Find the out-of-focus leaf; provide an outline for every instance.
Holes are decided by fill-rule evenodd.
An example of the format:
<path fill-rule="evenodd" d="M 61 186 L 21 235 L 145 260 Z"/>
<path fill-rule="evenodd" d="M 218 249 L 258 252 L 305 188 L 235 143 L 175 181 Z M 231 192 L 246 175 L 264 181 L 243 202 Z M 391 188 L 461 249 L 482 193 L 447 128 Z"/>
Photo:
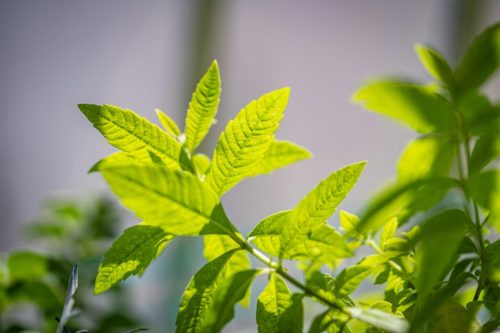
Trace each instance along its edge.
<path fill-rule="evenodd" d="M 456 77 L 460 90 L 465 91 L 474 90 L 478 88 L 498 69 L 500 62 L 500 24 L 495 24 L 477 36 L 467 50 L 456 71 Z"/>
<path fill-rule="evenodd" d="M 464 118 L 468 133 L 474 135 L 478 135 L 492 133 L 498 134 L 500 131 L 500 106 L 496 105 L 492 105 L 487 97 L 476 92 L 470 92 L 461 98 L 459 102 L 458 108 L 463 117 Z"/>
<path fill-rule="evenodd" d="M 420 241 L 420 245 L 416 253 L 417 269 L 415 285 L 419 291 L 419 298 L 424 301 L 434 286 L 440 282 L 449 271 L 458 256 L 458 248 L 465 234 L 465 227 L 467 222 L 467 218 L 463 212 L 456 209 L 451 209 L 434 216 L 425 222 L 421 228 Z"/>
<path fill-rule="evenodd" d="M 427 331 L 429 333 L 441 333 L 445 332 L 462 333 L 480 333 L 480 326 L 462 305 L 450 300 L 446 300 L 433 314 L 428 320 Z"/>
<path fill-rule="evenodd" d="M 397 216 L 400 225 L 404 224 L 409 216 L 412 216 L 422 210 L 428 209 L 440 201 L 451 188 L 462 186 L 459 182 L 453 179 L 440 177 L 442 178 L 423 178 L 410 182 L 390 184 L 382 191 L 370 202 L 361 217 L 361 221 L 358 226 L 358 230 L 365 232 L 370 231 L 376 231 L 390 219 Z"/>
<path fill-rule="evenodd" d="M 10 254 L 7 260 L 7 269 L 9 273 L 9 278 L 10 282 L 13 282 L 21 280 L 33 280 L 41 278 L 48 273 L 48 261 L 45 257 L 38 253 L 30 251 L 17 251 Z"/>
<path fill-rule="evenodd" d="M 434 49 L 420 44 L 416 44 L 415 48 L 418 55 L 422 64 L 433 78 L 440 81 L 445 84 L 450 91 L 454 91 L 456 84 L 453 71 L 448 63 L 441 53 Z"/>
<path fill-rule="evenodd" d="M 392 314 L 376 309 L 363 309 L 355 307 L 347 308 L 347 310 L 350 314 L 352 318 L 355 318 L 363 321 L 376 327 L 392 333 L 406 333 L 409 327 L 408 323 L 407 321 Z"/>
<path fill-rule="evenodd" d="M 451 122 L 451 114 L 447 102 L 441 97 L 429 89 L 419 85 L 398 81 L 378 81 L 367 84 L 356 92 L 353 97 L 354 102 L 363 103 L 367 109 L 394 119 L 421 133 L 438 132 L 446 132 Z"/>
<path fill-rule="evenodd" d="M 500 169 L 493 169 L 495 170 L 490 170 L 471 176 L 468 183 L 468 187 L 474 198 L 489 214 L 489 222 L 496 230 L 500 231 Z"/>
<path fill-rule="evenodd" d="M 469 172 L 472 174 L 476 174 L 480 172 L 486 166 L 492 161 L 499 157 L 500 157 L 500 135 L 494 132 L 492 133 L 486 133 L 480 136 L 476 142 L 473 149 L 469 165 Z"/>
<path fill-rule="evenodd" d="M 421 137 L 413 141 L 406 147 L 401 156 L 397 165 L 399 181 L 406 182 L 425 177 L 442 176 L 447 175 L 450 167 L 453 154 L 453 146 L 446 136 L 437 134 L 439 135 L 430 135 Z"/>
<path fill-rule="evenodd" d="M 74 307 L 75 302 L 74 297 L 75 293 L 78 288 L 78 267 L 76 264 L 73 268 L 69 279 L 66 296 L 62 313 L 57 326 L 56 333 L 62 333 L 67 331 L 66 325 L 71 318 L 76 314 Z"/>

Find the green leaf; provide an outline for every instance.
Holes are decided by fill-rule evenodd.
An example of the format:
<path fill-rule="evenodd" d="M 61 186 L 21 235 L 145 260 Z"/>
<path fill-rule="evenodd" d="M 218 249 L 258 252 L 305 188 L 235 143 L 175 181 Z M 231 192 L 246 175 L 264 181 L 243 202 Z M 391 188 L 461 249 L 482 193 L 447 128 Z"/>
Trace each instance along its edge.
<path fill-rule="evenodd" d="M 429 135 L 417 139 L 413 141 L 406 147 L 401 156 L 397 165 L 399 181 L 411 181 L 419 178 L 437 176 L 446 176 L 450 168 L 451 162 L 453 155 L 452 143 L 445 137 L 441 135 Z"/>
<path fill-rule="evenodd" d="M 484 269 L 486 275 L 490 281 L 496 282 L 500 282 L 500 240 L 496 240 L 496 241 L 492 243 L 485 247 L 483 255 L 484 255 L 484 265 L 483 269 Z"/>
<path fill-rule="evenodd" d="M 126 153 L 122 152 L 116 152 L 102 159 L 95 164 L 89 169 L 89 173 L 100 171 L 112 167 L 127 166 L 134 163 L 141 164 L 152 164 L 151 157 L 147 160 L 139 161 L 135 159 L 130 155 Z"/>
<path fill-rule="evenodd" d="M 318 186 L 305 196 L 293 210 L 290 215 L 289 221 L 282 230 L 280 256 L 285 258 L 288 254 L 301 253 L 306 239 L 310 239 L 312 235 L 323 236 L 327 229 L 323 227 L 326 221 L 336 210 L 338 206 L 348 194 L 354 186 L 364 167 L 366 162 L 354 163 L 334 172 L 321 182 Z M 316 228 L 321 227 L 321 229 Z"/>
<path fill-rule="evenodd" d="M 208 132 L 214 120 L 220 100 L 221 84 L 219 70 L 217 62 L 213 61 L 211 65 L 198 84 L 193 95 L 188 108 L 186 120 L 186 147 L 192 152 L 202 141 Z"/>
<path fill-rule="evenodd" d="M 456 71 L 456 78 L 461 91 L 467 91 L 474 90 L 478 88 L 491 77 L 498 68 L 500 61 L 500 24 L 495 24 L 477 36 L 468 48 Z"/>
<path fill-rule="evenodd" d="M 441 97 L 428 88 L 410 83 L 394 81 L 378 81 L 366 85 L 357 91 L 352 97 L 355 102 L 363 103 L 367 109 L 394 119 L 397 121 L 406 125 L 420 133 L 438 132 L 446 132 L 451 121 L 451 114 L 447 102 Z"/>
<path fill-rule="evenodd" d="M 496 133 L 485 133 L 479 137 L 474 146 L 471 156 L 469 164 L 469 172 L 472 174 L 477 174 L 492 161 L 499 157 L 500 157 L 500 136 Z"/>
<path fill-rule="evenodd" d="M 257 100 L 251 102 L 239 112 L 235 119 L 229 122 L 226 128 L 220 135 L 212 160 L 211 167 L 205 180 L 220 197 L 240 181 L 252 174 L 252 170 L 263 157 L 274 140 L 274 133 L 278 128 L 287 104 L 290 90 L 286 87 L 278 90 L 264 95 Z"/>
<path fill-rule="evenodd" d="M 232 250 L 211 261 L 201 268 L 193 277 L 187 287 L 182 298 L 176 321 L 176 332 L 219 332 L 226 323 L 232 318 L 234 311 L 234 305 L 243 298 L 254 277 L 259 272 L 256 270 L 249 270 L 241 271 L 228 278 L 227 265 L 233 255 L 239 250 Z"/>
<path fill-rule="evenodd" d="M 366 235 L 360 233 L 358 229 L 358 225 L 361 221 L 359 217 L 353 214 L 343 210 L 340 210 L 339 215 L 339 219 L 340 225 L 343 230 L 345 233 L 345 237 L 352 237 L 360 239 L 363 239 Z"/>
<path fill-rule="evenodd" d="M 500 169 L 493 169 L 471 176 L 467 185 L 473 197 L 478 203 L 482 207 L 489 213 L 489 222 L 495 229 L 500 231 Z"/>
<path fill-rule="evenodd" d="M 445 84 L 451 91 L 454 91 L 456 84 L 454 76 L 453 71 L 443 56 L 443 55 L 434 49 L 420 44 L 417 44 L 415 47 L 417 53 L 422 63 L 431 76 Z"/>
<path fill-rule="evenodd" d="M 86 104 L 77 105 L 84 115 L 92 122 L 94 126 L 107 140 L 113 146 L 132 156 L 139 161 L 150 160 L 150 151 L 163 160 L 168 168 L 179 168 L 178 160 L 180 151 L 180 144 L 157 126 L 132 111 L 109 105 L 102 106 Z"/>
<path fill-rule="evenodd" d="M 103 262 L 100 264 L 95 284 L 95 294 L 101 293 L 109 289 L 127 278 L 131 275 L 138 275 L 142 274 L 152 261 L 157 258 L 174 237 L 172 234 L 167 233 L 158 227 L 147 225 L 142 223 L 125 230 L 123 234 L 114 241 L 112 245 L 105 253 Z"/>
<path fill-rule="evenodd" d="M 465 333 L 479 333 L 481 329 L 479 325 L 463 306 L 451 300 L 446 300 L 429 319 L 427 329 L 427 333 L 440 333 L 444 332 Z"/>
<path fill-rule="evenodd" d="M 311 153 L 305 149 L 291 142 L 285 141 L 273 141 L 261 160 L 254 167 L 251 172 L 252 176 L 267 174 L 302 160 L 308 159 L 312 157 Z"/>
<path fill-rule="evenodd" d="M 204 257 L 209 261 L 211 261 L 223 254 L 232 250 L 241 248 L 231 237 L 224 235 L 206 235 L 204 238 Z M 250 269 L 251 265 L 249 256 L 246 251 L 240 251 L 235 253 L 228 263 L 226 265 L 228 274 L 232 274 L 239 271 Z M 250 297 L 248 293 L 242 301 L 242 305 L 246 307 L 249 305 Z M 237 234 L 241 237 L 241 235 Z"/>
<path fill-rule="evenodd" d="M 476 92 L 471 92 L 463 96 L 458 103 L 458 108 L 465 121 L 465 125 L 469 134 L 474 135 L 480 135 L 484 133 L 498 133 L 500 126 L 500 107 L 497 105 L 493 105 L 487 97 Z"/>
<path fill-rule="evenodd" d="M 209 157 L 203 154 L 195 154 L 192 158 L 192 162 L 194 166 L 199 177 L 204 177 L 210 166 L 210 161 Z"/>
<path fill-rule="evenodd" d="M 462 211 L 455 209 L 450 209 L 432 217 L 423 224 L 420 235 L 420 245 L 416 252 L 417 269 L 415 283 L 418 290 L 420 299 L 424 300 L 435 285 L 441 281 L 449 271 L 456 260 L 459 246 L 464 236 L 467 218 Z"/>
<path fill-rule="evenodd" d="M 320 262 L 327 263 L 332 267 L 336 266 L 336 259 L 347 257 L 352 255 L 343 238 L 334 228 L 326 224 L 322 223 L 314 228 L 312 228 L 305 239 L 287 252 L 282 254 L 282 258 L 286 259 L 307 260 L 314 260 Z M 247 237 L 250 240 L 261 250 L 268 253 L 273 256 L 279 256 L 282 242 L 282 234 L 284 229 L 290 223 L 291 211 L 286 211 L 269 216 L 258 224 Z"/>
<path fill-rule="evenodd" d="M 291 211 L 283 211 L 270 215 L 260 222 L 257 225 L 249 234 L 246 238 L 257 246 L 261 250 L 275 257 L 279 256 L 281 244 L 281 233 L 284 226 L 289 221 L 289 215 Z"/>
<path fill-rule="evenodd" d="M 157 116 L 166 132 L 173 136 L 174 137 L 178 137 L 182 134 L 176 122 L 163 112 L 159 109 L 155 109 Z"/>
<path fill-rule="evenodd" d="M 271 273 L 268 284 L 258 298 L 256 318 L 257 318 L 258 330 L 259 333 L 274 332 L 285 332 L 284 327 L 290 324 L 285 322 L 284 314 L 287 312 L 292 305 L 292 294 L 284 281 L 275 273 Z M 298 331 L 296 327 L 294 331 Z"/>
<path fill-rule="evenodd" d="M 335 293 L 335 286 L 336 282 L 334 278 L 328 274 L 318 271 L 314 271 L 306 276 L 306 285 L 316 293 L 334 303 L 336 298 Z"/>
<path fill-rule="evenodd" d="M 364 309 L 353 307 L 349 308 L 346 309 L 350 314 L 352 318 L 358 319 L 379 328 L 391 333 L 407 333 L 409 326 L 407 321 L 401 318 L 395 316 L 386 312 L 376 309 Z"/>
<path fill-rule="evenodd" d="M 388 260 L 384 256 L 378 255 L 373 255 L 366 258 L 359 263 L 355 265 L 347 267 L 341 271 L 337 278 L 335 285 L 335 295 L 339 298 L 347 296 L 353 293 L 359 286 L 370 274 L 373 270 L 375 268 L 386 262 Z"/>
<path fill-rule="evenodd" d="M 398 221 L 401 226 L 407 219 L 418 212 L 429 208 L 441 201 L 445 194 L 452 188 L 462 186 L 457 180 L 442 178 L 424 178 L 409 182 L 391 184 L 382 191 L 369 202 L 358 226 L 358 230 L 362 232 L 375 231 L 385 224 L 390 219 L 394 217 L 398 217 Z"/>
<path fill-rule="evenodd" d="M 319 333 L 323 332 L 332 333 L 340 333 L 344 332 L 347 333 L 351 331 L 345 326 L 348 320 L 350 319 L 347 314 L 337 311 L 329 309 L 321 313 L 314 318 L 308 331 L 308 333 Z"/>
<path fill-rule="evenodd" d="M 136 215 L 151 225 L 159 226 L 167 232 L 176 235 L 189 235 L 222 234 L 234 235 L 234 228 L 228 219 L 221 205 L 218 196 L 195 176 L 181 171 L 175 171 L 153 165 L 131 165 L 107 168 L 101 172 L 113 191 L 120 199 L 124 205 L 134 211 Z"/>
<path fill-rule="evenodd" d="M 394 236 L 398 226 L 398 223 L 397 218 L 391 218 L 385 225 L 382 230 L 380 241 L 380 244 L 383 249 L 384 245 Z"/>
<path fill-rule="evenodd" d="M 48 272 L 48 260 L 43 256 L 35 252 L 29 251 L 15 251 L 8 256 L 7 263 L 7 272 L 9 272 L 8 276 L 11 283 L 22 280 L 34 280 L 44 277 Z"/>

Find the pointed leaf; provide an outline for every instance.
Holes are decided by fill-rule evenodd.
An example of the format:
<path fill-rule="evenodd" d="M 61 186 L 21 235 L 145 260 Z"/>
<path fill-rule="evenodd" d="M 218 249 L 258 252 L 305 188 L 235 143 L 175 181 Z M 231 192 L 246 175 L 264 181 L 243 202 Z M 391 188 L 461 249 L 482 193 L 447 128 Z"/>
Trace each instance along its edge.
<path fill-rule="evenodd" d="M 203 154 L 195 154 L 192 159 L 192 162 L 197 173 L 199 177 L 204 177 L 209 168 L 211 163 L 209 157 Z"/>
<path fill-rule="evenodd" d="M 223 254 L 232 250 L 241 248 L 231 237 L 224 235 L 206 235 L 204 238 L 204 257 L 209 261 L 211 261 Z M 247 251 L 237 251 L 226 265 L 228 274 L 233 274 L 239 271 L 251 269 L 250 259 Z M 249 306 L 250 296 L 248 293 L 242 301 L 242 305 L 245 307 Z"/>
<path fill-rule="evenodd" d="M 102 174 L 115 194 L 119 197 L 123 204 L 134 211 L 136 215 L 146 221 L 150 225 L 155 225 L 175 235 L 226 234 L 230 235 L 234 234 L 234 228 L 227 218 L 218 198 L 209 188 L 196 177 L 184 172 L 171 170 L 153 165 L 130 165 L 103 169 Z"/>
<path fill-rule="evenodd" d="M 438 135 L 432 135 L 419 138 L 411 142 L 404 150 L 398 162 L 398 181 L 409 181 L 424 177 L 437 176 L 447 176 L 453 155 L 452 143 L 446 137 Z"/>
<path fill-rule="evenodd" d="M 224 254 L 202 267 L 193 277 L 187 287 L 182 298 L 176 322 L 176 332 L 219 332 L 222 328 L 232 317 L 234 313 L 234 305 L 243 298 L 254 277 L 258 274 L 258 270 L 249 270 L 241 271 L 228 278 L 227 265 L 231 258 L 238 250 L 234 250 Z"/>
<path fill-rule="evenodd" d="M 102 106 L 86 104 L 77 105 L 85 116 L 92 122 L 94 126 L 108 141 L 112 145 L 139 160 L 150 160 L 150 151 L 162 159 L 169 168 L 178 168 L 178 161 L 180 149 L 180 144 L 157 126 L 132 111 L 109 105 Z"/>
<path fill-rule="evenodd" d="M 491 162 L 496 159 L 500 157 L 500 136 L 496 133 L 486 133 L 483 135 L 481 135 L 475 144 L 471 156 L 469 164 L 469 172 L 472 174 L 477 174 L 486 166 Z"/>
<path fill-rule="evenodd" d="M 114 242 L 104 255 L 104 260 L 100 265 L 96 279 L 94 292 L 98 294 L 107 290 L 132 275 L 138 275 L 142 274 L 152 261 L 158 257 L 174 236 L 164 231 L 159 227 L 151 226 L 142 223 L 125 230 L 123 234 L 118 238 Z"/>
<path fill-rule="evenodd" d="M 363 103 L 367 109 L 394 119 L 421 133 L 425 133 L 438 131 L 445 132 L 448 128 L 451 121 L 451 113 L 445 100 L 430 90 L 424 87 L 410 83 L 394 81 L 377 81 L 364 86 L 354 94 L 353 99 L 356 102 Z"/>
<path fill-rule="evenodd" d="M 186 147 L 192 152 L 202 141 L 208 132 L 214 120 L 220 100 L 221 86 L 219 70 L 217 62 L 215 60 L 201 79 L 197 86 L 195 91 L 192 96 L 187 113 L 186 124 Z"/>
<path fill-rule="evenodd" d="M 243 179 L 251 175 L 254 167 L 263 157 L 274 140 L 274 134 L 278 127 L 288 101 L 289 89 L 284 88 L 264 95 L 256 101 L 252 101 L 242 110 L 238 114 L 235 119 L 229 122 L 226 128 L 219 138 L 212 160 L 211 167 L 207 175 L 206 181 L 215 192 L 220 196 L 226 192 Z"/>
<path fill-rule="evenodd" d="M 420 60 L 426 69 L 433 78 L 442 82 L 452 91 L 454 91 L 456 84 L 454 76 L 453 71 L 441 53 L 429 47 L 423 45 L 417 44 L 415 48 Z"/>
<path fill-rule="evenodd" d="M 273 141 L 261 160 L 254 167 L 251 172 L 252 176 L 267 174 L 284 167 L 302 160 L 311 158 L 312 154 L 305 149 L 291 142 L 285 141 Z"/>
<path fill-rule="evenodd" d="M 162 125 L 165 130 L 168 133 L 174 137 L 177 137 L 181 135 L 181 132 L 176 122 L 163 112 L 159 109 L 155 109 L 156 114 Z"/>
<path fill-rule="evenodd" d="M 292 294 L 284 281 L 275 273 L 271 273 L 268 284 L 258 298 L 256 319 L 257 317 L 258 331 L 263 333 L 268 332 L 280 332 L 280 321 L 282 321 L 282 315 L 291 304 L 291 300 Z"/>
<path fill-rule="evenodd" d="M 458 248 L 464 236 L 467 218 L 462 211 L 455 209 L 451 209 L 443 212 L 431 218 L 423 224 L 420 235 L 421 239 L 419 248 L 416 252 L 417 270 L 417 275 L 415 283 L 418 290 L 420 299 L 424 300 L 435 285 L 441 281 L 449 271 L 455 261 L 458 254 Z"/>
<path fill-rule="evenodd" d="M 334 213 L 338 206 L 348 194 L 354 186 L 364 167 L 367 162 L 359 162 L 345 167 L 339 170 L 334 172 L 320 183 L 319 185 L 303 198 L 292 212 L 289 221 L 285 226 L 282 231 L 280 255 L 285 256 L 289 253 L 293 253 L 295 247 L 300 247 L 304 244 L 304 240 L 308 239 L 317 227 L 325 223 L 328 218 Z"/>
<path fill-rule="evenodd" d="M 281 244 L 281 235 L 284 225 L 288 223 L 289 217 L 291 211 L 283 211 L 271 215 L 260 222 L 257 225 L 246 238 L 255 244 L 258 248 L 272 256 L 279 256 Z"/>
<path fill-rule="evenodd" d="M 457 69 L 456 74 L 457 81 L 461 90 L 463 91 L 474 90 L 478 88 L 498 69 L 500 62 L 500 24 L 495 24 L 476 37 L 467 50 Z"/>

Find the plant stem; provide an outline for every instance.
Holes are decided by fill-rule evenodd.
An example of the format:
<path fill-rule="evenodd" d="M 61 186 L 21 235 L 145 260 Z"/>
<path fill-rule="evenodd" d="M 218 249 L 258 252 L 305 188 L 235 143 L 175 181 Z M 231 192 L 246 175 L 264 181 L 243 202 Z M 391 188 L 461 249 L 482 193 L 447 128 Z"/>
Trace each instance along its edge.
<path fill-rule="evenodd" d="M 274 269 L 274 271 L 286 280 L 295 286 L 300 289 L 307 295 L 315 298 L 319 300 L 331 308 L 340 311 L 349 315 L 348 311 L 341 305 L 334 301 L 332 301 L 317 293 L 302 283 L 291 275 L 279 264 L 273 261 L 268 257 L 264 254 L 258 250 L 254 248 L 247 242 L 238 237 L 233 239 L 241 246 L 241 248 L 247 251 L 260 261 L 270 268 Z"/>

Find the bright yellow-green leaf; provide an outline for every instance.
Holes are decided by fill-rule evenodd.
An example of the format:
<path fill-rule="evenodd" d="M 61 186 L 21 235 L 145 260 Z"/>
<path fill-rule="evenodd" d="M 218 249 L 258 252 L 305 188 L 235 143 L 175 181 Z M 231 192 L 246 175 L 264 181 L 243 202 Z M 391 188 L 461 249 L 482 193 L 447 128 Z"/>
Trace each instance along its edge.
<path fill-rule="evenodd" d="M 138 275 L 142 274 L 152 261 L 156 259 L 167 245 L 175 237 L 171 234 L 167 233 L 158 227 L 147 225 L 142 223 L 125 230 L 123 234 L 118 238 L 114 242 L 104 255 L 104 259 L 99 268 L 95 284 L 95 293 L 98 294 L 107 290 L 132 275 Z"/>
<path fill-rule="evenodd" d="M 357 91 L 353 96 L 353 100 L 363 104 L 367 109 L 394 119 L 421 133 L 426 133 L 438 131 L 443 132 L 447 131 L 450 123 L 452 119 L 448 104 L 444 99 L 429 89 L 422 86 L 404 82 L 392 81 L 378 81 L 366 85 Z"/>
<path fill-rule="evenodd" d="M 291 142 L 285 141 L 273 141 L 261 160 L 254 167 L 251 172 L 251 175 L 256 176 L 270 173 L 276 170 L 297 162 L 302 160 L 311 158 L 312 154 L 305 149 Z"/>
<path fill-rule="evenodd" d="M 334 172 L 321 182 L 318 186 L 305 196 L 293 210 L 290 215 L 289 221 L 285 226 L 282 231 L 280 255 L 284 257 L 302 248 L 305 240 L 309 239 L 311 235 L 315 233 L 317 228 L 325 223 L 328 218 L 334 213 L 338 206 L 348 194 L 354 186 L 364 167 L 367 162 L 359 162 L 345 167 L 339 170 Z M 323 233 L 327 229 L 322 229 L 318 233 Z"/>
<path fill-rule="evenodd" d="M 314 260 L 335 266 L 339 258 L 344 258 L 352 255 L 343 238 L 334 228 L 324 223 L 322 223 L 310 229 L 310 232 L 302 242 L 283 254 L 282 258 L 286 259 L 307 260 Z M 279 256 L 283 230 L 290 223 L 291 211 L 284 211 L 270 216 L 259 223 L 248 236 L 248 239 L 252 241 L 259 249 L 273 256 Z"/>
<path fill-rule="evenodd" d="M 258 248 L 272 256 L 279 256 L 281 243 L 281 233 L 284 226 L 288 222 L 290 211 L 283 211 L 271 215 L 266 218 L 257 224 L 257 226 L 251 231 L 247 237 L 248 240 L 255 244 Z"/>
<path fill-rule="evenodd" d="M 456 76 L 459 86 L 462 91 L 468 91 L 477 89 L 498 69 L 500 62 L 500 24 L 497 23 L 486 30 L 476 37 L 467 50 L 456 71 Z"/>
<path fill-rule="evenodd" d="M 167 132 L 168 133 L 174 137 L 178 137 L 182 134 L 176 122 L 163 112 L 159 109 L 155 109 L 157 116 L 161 123 L 163 127 Z"/>
<path fill-rule="evenodd" d="M 235 249 L 239 249 L 240 247 L 231 237 L 224 235 L 206 235 L 204 238 L 204 257 L 209 261 L 211 261 L 225 253 Z M 226 264 L 227 274 L 231 275 L 239 271 L 246 270 L 251 268 L 250 258 L 247 251 L 237 251 Z M 242 299 L 242 304 L 245 308 L 249 305 L 250 299 L 250 294 L 248 294 Z"/>
<path fill-rule="evenodd" d="M 180 171 L 175 171 L 153 165 L 130 165 L 102 169 L 101 172 L 115 194 L 119 197 L 123 204 L 134 211 L 136 215 L 151 225 L 159 226 L 167 232 L 177 235 L 225 234 L 234 234 L 234 228 L 225 214 L 218 197 L 203 183 L 196 176 Z"/>
<path fill-rule="evenodd" d="M 210 161 L 209 157 L 203 154 L 196 154 L 192 157 L 192 161 L 195 168 L 199 177 L 204 177 L 210 166 Z"/>
<path fill-rule="evenodd" d="M 274 140 L 274 133 L 278 128 L 287 104 L 289 95 L 289 88 L 284 88 L 264 95 L 257 100 L 251 102 L 239 112 L 235 119 L 231 120 L 220 136 L 212 160 L 211 167 L 205 180 L 217 194 L 221 196 L 244 178 L 249 177 L 257 164 L 263 157 Z"/>
<path fill-rule="evenodd" d="M 112 145 L 140 161 L 146 160 L 150 160 L 150 151 L 157 156 L 170 168 L 179 168 L 178 162 L 180 150 L 180 144 L 157 126 L 132 111 L 109 105 L 102 106 L 86 104 L 80 104 L 79 107 L 83 114 L 92 122 L 94 126 L 108 141 Z"/>
<path fill-rule="evenodd" d="M 447 175 L 450 167 L 453 154 L 453 145 L 447 138 L 441 135 L 429 135 L 417 139 L 411 142 L 404 150 L 398 162 L 398 181 L 411 181 L 422 177 L 441 176 Z"/>
<path fill-rule="evenodd" d="M 431 76 L 436 79 L 444 83 L 452 92 L 455 88 L 456 84 L 454 76 L 453 71 L 441 53 L 429 47 L 419 44 L 418 43 L 415 47 L 417 53 L 422 63 Z"/>
<path fill-rule="evenodd" d="M 228 278 L 227 265 L 233 255 L 239 250 L 232 250 L 211 261 L 201 268 L 193 277 L 187 287 L 182 298 L 176 322 L 176 332 L 188 333 L 207 332 L 219 332 L 226 323 L 232 318 L 234 311 L 234 305 L 242 299 L 246 293 L 249 286 L 258 271 L 254 270 L 241 271 Z"/>
<path fill-rule="evenodd" d="M 258 298 L 256 320 L 257 318 L 258 331 L 259 333 L 290 332 L 302 332 L 302 323 L 297 322 L 298 318 L 293 318 L 297 325 L 290 325 L 293 323 L 286 322 L 289 318 L 284 315 L 292 306 L 292 294 L 284 281 L 275 273 L 271 273 L 268 284 Z M 286 330 L 284 329 L 289 326 L 297 326 L 292 330 Z"/>
<path fill-rule="evenodd" d="M 398 223 L 397 218 L 391 218 L 383 228 L 382 231 L 381 236 L 380 243 L 382 247 L 383 248 L 387 241 L 393 237 L 394 236 L 398 226 Z"/>
<path fill-rule="evenodd" d="M 192 152 L 202 141 L 208 132 L 214 120 L 220 100 L 221 86 L 219 70 L 217 62 L 213 60 L 213 62 L 198 84 L 195 91 L 192 96 L 187 113 L 186 122 L 186 147 Z"/>

